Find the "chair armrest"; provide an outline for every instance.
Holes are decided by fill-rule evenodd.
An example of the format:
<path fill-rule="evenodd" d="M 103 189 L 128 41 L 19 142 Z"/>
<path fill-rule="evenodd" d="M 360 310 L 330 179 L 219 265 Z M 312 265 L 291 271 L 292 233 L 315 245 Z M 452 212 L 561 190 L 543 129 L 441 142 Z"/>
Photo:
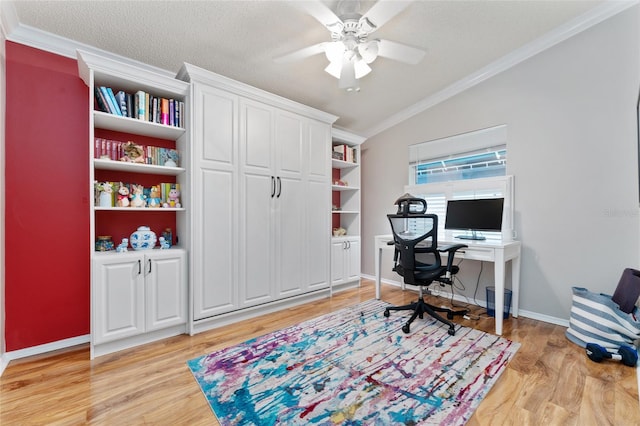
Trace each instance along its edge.
<path fill-rule="evenodd" d="M 457 251 L 468 246 L 464 244 L 454 244 L 445 246 L 438 247 L 438 251 L 443 252 L 448 252 L 447 267 L 447 272 L 450 272 L 452 270 L 453 262 L 455 255 Z"/>
<path fill-rule="evenodd" d="M 438 247 L 438 251 L 443 252 L 453 252 L 455 253 L 459 249 L 468 247 L 467 245 L 463 244 L 450 244 L 452 245 L 440 246 Z"/>

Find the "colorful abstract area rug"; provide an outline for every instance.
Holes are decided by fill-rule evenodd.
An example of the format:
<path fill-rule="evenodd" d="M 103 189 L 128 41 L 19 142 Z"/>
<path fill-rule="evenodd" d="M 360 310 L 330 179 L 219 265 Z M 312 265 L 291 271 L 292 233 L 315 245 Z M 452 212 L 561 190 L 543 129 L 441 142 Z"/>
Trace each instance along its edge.
<path fill-rule="evenodd" d="M 411 312 L 393 312 L 388 319 L 383 316 L 386 302 L 371 300 L 189 361 L 188 365 L 221 424 L 228 425 L 464 425 L 519 348 L 519 344 L 497 336 L 466 327 L 457 328 L 455 336 L 449 336 L 447 327 L 426 316 L 413 322 L 410 334 L 404 334 L 400 329 Z"/>

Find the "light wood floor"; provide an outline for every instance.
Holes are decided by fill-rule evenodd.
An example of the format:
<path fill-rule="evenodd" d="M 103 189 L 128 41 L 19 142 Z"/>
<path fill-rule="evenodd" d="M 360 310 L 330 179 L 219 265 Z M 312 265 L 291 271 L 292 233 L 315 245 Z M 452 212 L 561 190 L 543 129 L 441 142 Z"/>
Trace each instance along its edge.
<path fill-rule="evenodd" d="M 82 346 L 54 353 L 11 362 L 0 379 L 0 425 L 62 424 L 153 425 L 213 425 L 218 424 L 186 365 L 187 360 L 299 322 L 309 317 L 313 317 L 373 298 L 374 292 L 372 281 L 363 281 L 361 288 L 337 293 L 334 297 L 192 336 L 180 336 L 89 361 L 89 346 Z M 506 320 L 504 337 L 522 343 L 521 348 L 471 419 L 468 425 L 640 425 L 640 414 L 636 370 L 616 362 L 595 363 L 587 359 L 583 350 L 566 340 L 563 327 L 523 318 Z M 382 299 L 394 304 L 409 302 L 416 294 L 389 286 L 383 286 Z M 473 313 L 481 316 L 479 320 L 456 320 L 464 325 L 493 332 L 493 320 L 487 317 L 482 308 L 474 307 Z M 437 304 L 448 304 L 447 300 L 439 299 Z"/>

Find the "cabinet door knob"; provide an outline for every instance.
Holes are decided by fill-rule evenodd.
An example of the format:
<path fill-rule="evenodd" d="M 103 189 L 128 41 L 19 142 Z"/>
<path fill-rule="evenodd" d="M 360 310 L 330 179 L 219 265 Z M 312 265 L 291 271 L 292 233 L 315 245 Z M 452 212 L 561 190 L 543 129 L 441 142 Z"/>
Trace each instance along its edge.
<path fill-rule="evenodd" d="M 142 271 L 141 268 L 141 261 L 142 260 L 138 259 L 138 275 L 140 275 Z"/>
<path fill-rule="evenodd" d="M 149 259 L 147 260 L 148 264 L 148 270 L 147 274 L 150 274 L 151 272 L 152 264 L 151 259 Z"/>

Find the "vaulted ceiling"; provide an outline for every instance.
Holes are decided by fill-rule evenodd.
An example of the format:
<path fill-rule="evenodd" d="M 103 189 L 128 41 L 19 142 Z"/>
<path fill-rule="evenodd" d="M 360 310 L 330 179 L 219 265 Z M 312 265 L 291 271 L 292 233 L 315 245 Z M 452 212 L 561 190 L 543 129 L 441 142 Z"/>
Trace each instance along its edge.
<path fill-rule="evenodd" d="M 329 31 L 292 1 L 257 0 L 249 1 L 59 1 L 19 1 L 5 5 L 3 11 L 14 15 L 6 38 L 19 41 L 24 33 L 44 31 L 158 67 L 175 73 L 187 62 L 339 116 L 337 126 L 364 136 L 371 136 L 418 110 L 445 93 L 480 80 L 496 70 L 499 63 L 504 68 L 565 38 L 626 8 L 599 1 L 517 1 L 415 1 L 374 33 L 376 37 L 403 43 L 427 51 L 424 59 L 415 66 L 380 57 L 371 64 L 372 72 L 360 80 L 361 92 L 349 93 L 338 88 L 338 81 L 323 70 L 329 62 L 323 53 L 292 63 L 276 63 L 274 58 L 319 42 L 331 41 Z M 363 0 L 361 11 L 366 12 L 376 2 Z M 335 12 L 338 1 L 321 1 Z"/>

